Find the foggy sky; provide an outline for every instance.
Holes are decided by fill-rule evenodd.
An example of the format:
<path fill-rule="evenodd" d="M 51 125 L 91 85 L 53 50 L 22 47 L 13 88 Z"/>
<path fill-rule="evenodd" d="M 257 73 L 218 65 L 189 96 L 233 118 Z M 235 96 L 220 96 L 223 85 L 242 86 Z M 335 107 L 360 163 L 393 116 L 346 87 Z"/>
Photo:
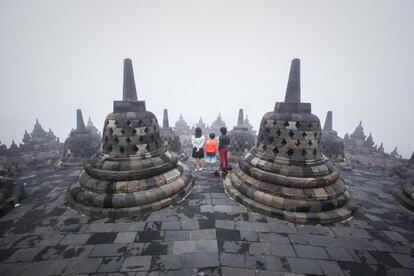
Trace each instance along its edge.
<path fill-rule="evenodd" d="M 172 126 L 181 112 L 188 124 L 194 124 L 201 115 L 206 123 L 211 123 L 220 112 L 228 127 L 233 127 L 236 123 L 239 108 L 243 108 L 256 129 L 263 115 L 273 109 L 276 101 L 283 101 L 287 83 L 290 61 L 296 57 L 301 59 L 302 102 L 312 102 L 312 112 L 318 116 L 323 124 L 328 109 L 333 111 L 333 126 L 340 136 L 352 132 L 361 119 L 367 136 L 371 131 L 376 144 L 384 143 L 385 150 L 390 153 L 396 145 L 404 157 L 409 157 L 414 149 L 413 105 L 414 101 L 414 1 L 359 1 L 260 1 L 198 1 L 194 0 L 100 1 L 42 1 L 0 0 L 0 141 L 9 145 L 13 139 L 20 143 L 25 129 L 31 132 L 37 117 L 46 131 L 50 127 L 63 142 L 76 124 L 76 108 L 82 109 L 85 120 L 90 116 L 101 131 L 106 115 L 112 111 L 112 102 L 122 98 L 122 62 L 125 57 L 132 58 L 139 100 L 146 100 L 148 110 L 154 112 L 162 123 L 162 109 L 168 108 Z"/>

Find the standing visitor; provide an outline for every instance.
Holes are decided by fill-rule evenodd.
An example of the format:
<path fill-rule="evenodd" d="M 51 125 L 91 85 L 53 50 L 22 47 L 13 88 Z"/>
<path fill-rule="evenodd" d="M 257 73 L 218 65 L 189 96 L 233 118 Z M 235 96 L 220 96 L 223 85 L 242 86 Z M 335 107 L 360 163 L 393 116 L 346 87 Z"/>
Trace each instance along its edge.
<path fill-rule="evenodd" d="M 209 139 L 206 142 L 204 146 L 206 156 L 205 159 L 206 163 L 210 165 L 210 172 L 214 171 L 213 170 L 213 167 L 216 161 L 216 157 L 218 150 L 218 146 L 217 142 L 215 138 L 215 134 L 214 133 L 210 133 L 209 135 Z"/>
<path fill-rule="evenodd" d="M 200 127 L 197 127 L 193 136 L 192 137 L 192 143 L 193 147 L 192 156 L 195 167 L 194 171 L 199 171 L 203 170 L 204 148 L 205 138 L 202 134 L 202 131 Z"/>
<path fill-rule="evenodd" d="M 221 136 L 220 134 L 219 141 L 219 146 L 220 166 L 220 171 L 224 171 L 227 166 L 228 168 L 228 147 L 230 143 L 230 139 L 227 135 L 227 131 L 226 127 L 221 127 L 220 130 Z"/>

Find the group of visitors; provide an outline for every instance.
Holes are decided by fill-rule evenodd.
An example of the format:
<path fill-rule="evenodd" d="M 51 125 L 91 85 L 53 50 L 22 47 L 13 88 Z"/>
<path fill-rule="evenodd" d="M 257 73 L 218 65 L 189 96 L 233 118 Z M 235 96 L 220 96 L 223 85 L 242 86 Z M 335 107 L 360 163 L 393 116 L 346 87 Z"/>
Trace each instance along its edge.
<path fill-rule="evenodd" d="M 193 148 L 192 155 L 195 167 L 195 171 L 205 171 L 208 166 L 209 171 L 213 173 L 213 167 L 217 160 L 217 154 L 219 155 L 220 165 L 220 171 L 224 171 L 228 166 L 228 158 L 227 154 L 230 141 L 229 137 L 227 135 L 227 131 L 226 127 L 220 128 L 220 136 L 218 142 L 217 141 L 214 133 L 210 133 L 207 142 L 203 135 L 200 127 L 197 127 L 193 136 L 192 137 L 192 142 Z"/>

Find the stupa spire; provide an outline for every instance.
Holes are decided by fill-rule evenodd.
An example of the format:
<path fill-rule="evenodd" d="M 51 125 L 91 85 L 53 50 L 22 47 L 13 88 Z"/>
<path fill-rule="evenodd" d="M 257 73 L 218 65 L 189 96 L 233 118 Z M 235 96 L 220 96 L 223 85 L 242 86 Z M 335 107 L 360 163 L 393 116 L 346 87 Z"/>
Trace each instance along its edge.
<path fill-rule="evenodd" d="M 237 127 L 242 127 L 244 124 L 244 119 L 243 121 L 244 116 L 243 109 L 239 109 L 238 121 L 237 122 Z"/>
<path fill-rule="evenodd" d="M 125 60 L 124 58 L 123 79 L 123 101 L 137 101 L 137 95 L 135 83 L 134 76 L 133 68 L 131 59 L 127 58 Z"/>
<path fill-rule="evenodd" d="M 293 59 L 291 63 L 289 78 L 285 97 L 285 103 L 300 103 L 301 101 L 300 88 L 300 60 L 298 59 Z"/>
<path fill-rule="evenodd" d="M 164 109 L 163 116 L 163 128 L 169 128 L 169 124 L 168 111 L 167 109 Z"/>
<path fill-rule="evenodd" d="M 82 114 L 82 111 L 79 109 L 77 109 L 77 126 L 76 130 L 80 130 L 81 131 L 85 130 L 85 126 Z"/>
<path fill-rule="evenodd" d="M 332 116 L 332 111 L 328 111 L 327 114 L 326 119 L 325 121 L 323 130 L 328 131 L 332 131 L 333 127 Z"/>

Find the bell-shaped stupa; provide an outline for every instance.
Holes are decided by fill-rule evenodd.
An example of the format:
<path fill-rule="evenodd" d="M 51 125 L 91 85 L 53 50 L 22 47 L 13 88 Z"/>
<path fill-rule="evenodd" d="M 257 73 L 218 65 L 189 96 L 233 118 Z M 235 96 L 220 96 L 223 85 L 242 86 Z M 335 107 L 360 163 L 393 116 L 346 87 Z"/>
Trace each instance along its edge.
<path fill-rule="evenodd" d="M 321 139 L 322 151 L 324 155 L 328 157 L 332 161 L 336 162 L 340 162 L 345 159 L 344 148 L 344 143 L 342 139 L 338 136 L 336 131 L 333 128 L 333 115 L 332 111 L 328 111 L 327 114 L 324 126 L 322 130 Z"/>
<path fill-rule="evenodd" d="M 256 146 L 249 151 L 244 158 L 240 159 L 238 166 L 225 179 L 225 188 L 232 197 L 248 208 L 264 214 L 297 223 L 322 224 L 337 222 L 350 217 L 357 206 L 357 202 L 351 198 L 347 187 L 327 158 L 322 153 L 320 143 L 321 128 L 318 117 L 311 114 L 311 103 L 300 103 L 300 59 L 293 59 L 291 66 L 285 101 L 276 103 L 274 111 L 266 113 L 261 122 Z"/>
<path fill-rule="evenodd" d="M 175 153 L 181 153 L 181 145 L 179 136 L 177 136 L 173 130 L 169 125 L 168 110 L 164 108 L 163 117 L 163 124 L 161 128 L 160 129 L 160 134 L 162 143 L 167 147 L 167 149 Z"/>
<path fill-rule="evenodd" d="M 103 144 L 100 151 L 90 162 L 86 163 L 84 169 L 81 173 L 78 181 L 69 187 L 67 196 L 69 206 L 75 210 L 93 217 L 118 217 L 132 215 L 138 215 L 160 209 L 168 206 L 183 199 L 191 189 L 193 181 L 189 170 L 179 162 L 177 156 L 171 154 L 161 142 L 158 121 L 154 114 L 146 110 L 145 101 L 139 101 L 137 97 L 131 59 L 124 59 L 123 101 L 114 101 L 114 111 L 107 116 L 104 124 L 103 137 Z"/>
<path fill-rule="evenodd" d="M 254 146 L 255 142 L 255 137 L 254 133 L 250 130 L 248 126 L 244 124 L 244 119 L 243 121 L 244 116 L 243 109 L 240 109 L 239 112 L 237 124 L 229 134 L 230 138 L 230 160 L 235 160 L 245 155 L 246 151 L 250 150 Z"/>
<path fill-rule="evenodd" d="M 63 155 L 61 159 L 57 164 L 59 168 L 63 168 L 72 167 L 82 166 L 84 161 L 89 159 L 98 152 L 100 145 L 96 138 L 96 134 L 95 134 L 90 130 L 86 128 L 83 119 L 82 112 L 79 108 L 77 111 L 77 125 L 76 129 L 72 130 L 69 136 L 66 140 L 64 146 L 64 150 Z"/>

